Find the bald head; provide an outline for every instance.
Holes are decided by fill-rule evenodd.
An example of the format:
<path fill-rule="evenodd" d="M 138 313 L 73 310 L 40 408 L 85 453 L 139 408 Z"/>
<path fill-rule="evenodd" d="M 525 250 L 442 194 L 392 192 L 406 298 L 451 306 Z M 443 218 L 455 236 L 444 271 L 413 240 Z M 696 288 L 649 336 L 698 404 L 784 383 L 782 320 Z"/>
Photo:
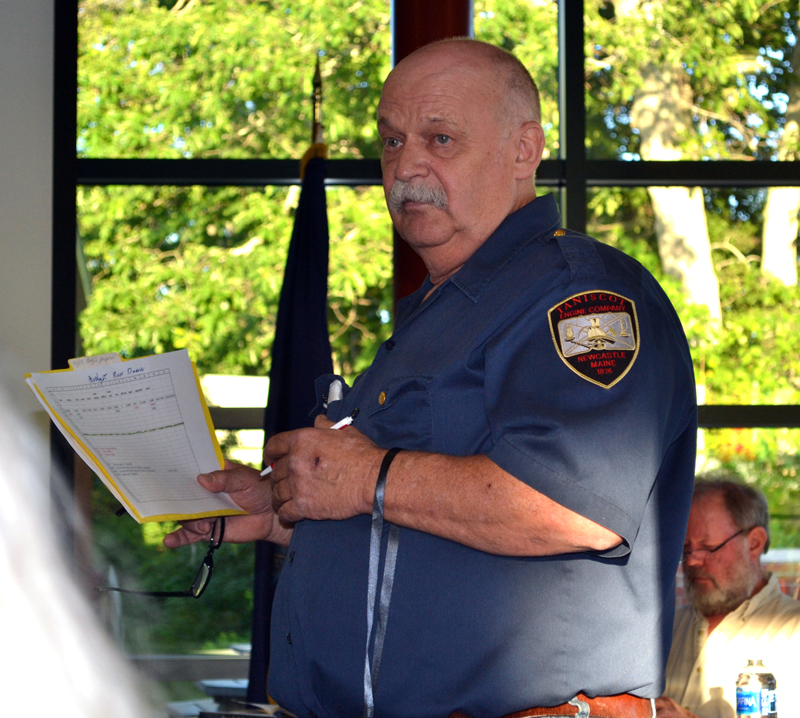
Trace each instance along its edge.
<path fill-rule="evenodd" d="M 401 67 L 404 62 L 424 62 L 435 54 L 449 53 L 456 59 L 485 65 L 488 71 L 487 79 L 502 90 L 502 101 L 495 108 L 499 118 L 512 130 L 527 121 L 541 122 L 540 98 L 538 88 L 526 67 L 515 55 L 491 44 L 467 38 L 458 37 L 438 41 L 425 46 L 406 57 L 397 67 Z"/>
<path fill-rule="evenodd" d="M 544 136 L 538 119 L 538 102 L 534 83 L 516 59 L 494 46 L 469 40 L 454 40 L 430 44 L 402 60 L 386 79 L 378 109 L 378 128 L 383 144 L 382 167 L 384 188 L 389 209 L 398 232 L 422 257 L 435 284 L 452 275 L 509 215 L 537 197 L 533 180 L 544 149 Z"/>

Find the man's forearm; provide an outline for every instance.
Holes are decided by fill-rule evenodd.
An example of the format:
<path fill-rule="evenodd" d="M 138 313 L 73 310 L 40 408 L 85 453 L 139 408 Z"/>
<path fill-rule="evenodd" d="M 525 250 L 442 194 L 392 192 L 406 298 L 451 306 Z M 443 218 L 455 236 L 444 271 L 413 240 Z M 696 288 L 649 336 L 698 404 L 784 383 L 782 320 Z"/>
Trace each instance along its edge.
<path fill-rule="evenodd" d="M 399 453 L 390 467 L 386 484 L 385 515 L 388 521 L 446 538 L 486 552 L 500 555 L 541 556 L 592 550 L 604 550 L 619 544 L 622 540 L 617 534 L 564 507 L 531 488 L 500 468 L 486 456 L 456 457 L 430 453 L 405 451 Z"/>
<path fill-rule="evenodd" d="M 657 713 L 657 718 L 699 718 L 687 709 L 681 706 L 672 699 L 665 696 L 663 696 L 655 700 L 655 705 Z"/>
<path fill-rule="evenodd" d="M 540 556 L 611 548 L 621 542 L 617 534 L 556 503 L 504 471 L 486 456 L 459 457 L 423 452 L 400 451 L 388 471 L 385 499 L 385 516 L 388 521 L 452 540 L 486 552 L 501 555 Z M 329 431 L 332 422 L 320 415 L 315 421 L 315 427 L 274 435 L 265 448 L 265 462 L 274 463 L 272 478 L 272 508 L 287 523 L 308 519 L 340 520 L 371 512 L 379 468 L 386 452 L 355 428 L 339 431 Z"/>

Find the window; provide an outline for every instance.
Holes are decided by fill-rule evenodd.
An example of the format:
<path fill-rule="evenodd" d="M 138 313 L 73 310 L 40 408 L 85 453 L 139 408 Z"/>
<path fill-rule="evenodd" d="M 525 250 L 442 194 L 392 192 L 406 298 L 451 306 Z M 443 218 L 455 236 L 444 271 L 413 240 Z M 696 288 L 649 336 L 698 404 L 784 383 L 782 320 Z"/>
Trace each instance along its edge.
<path fill-rule="evenodd" d="M 118 310 L 124 302 L 98 287 L 81 319 L 83 342 L 94 351 L 111 348 L 102 332 L 113 322 L 133 353 L 190 345 L 210 372 L 267 373 L 270 329 L 297 183 L 297 159 L 308 142 L 312 63 L 319 56 L 325 87 L 324 119 L 330 148 L 331 320 L 339 370 L 357 374 L 391 324 L 388 278 L 389 226 L 380 204 L 378 152 L 372 122 L 380 85 L 389 69 L 389 0 L 277 3 L 237 0 L 144 2 L 133 5 L 84 0 L 57 5 L 56 156 L 54 294 L 65 299 L 54 306 L 54 364 L 61 367 L 74 352 L 75 219 L 89 270 L 96 276 L 135 276 L 142 293 L 129 293 L 127 302 L 148 316 L 133 321 Z M 475 36 L 514 51 L 532 70 L 541 87 L 548 151 L 536 181 L 559 196 L 566 225 L 617 245 L 654 270 L 678 305 L 694 350 L 704 427 L 700 456 L 705 465 L 734 466 L 747 478 L 782 487 L 775 513 L 794 515 L 800 489 L 793 477 L 800 413 L 798 409 L 796 236 L 800 197 L 795 160 L 800 92 L 793 81 L 800 57 L 795 50 L 798 9 L 790 0 L 767 3 L 759 16 L 748 2 L 711 3 L 652 2 L 647 12 L 625 13 L 626 3 L 602 1 L 474 0 Z M 205 266 L 226 281 L 214 307 L 200 289 Z M 690 244 L 696 260 L 668 264 L 681 242 Z M 196 308 L 177 318 L 169 312 L 182 302 Z M 788 542 L 796 533 L 780 528 Z"/>

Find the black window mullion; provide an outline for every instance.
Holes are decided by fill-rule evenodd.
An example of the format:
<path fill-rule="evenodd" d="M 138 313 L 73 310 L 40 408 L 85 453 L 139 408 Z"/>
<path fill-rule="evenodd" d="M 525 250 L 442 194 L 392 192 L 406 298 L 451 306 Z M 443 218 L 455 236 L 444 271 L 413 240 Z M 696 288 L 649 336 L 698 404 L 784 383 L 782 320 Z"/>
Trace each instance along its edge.
<path fill-rule="evenodd" d="M 542 162 L 537 173 L 537 185 L 567 187 L 572 191 L 595 186 L 674 186 L 751 187 L 796 186 L 800 181 L 800 164 L 793 162 L 703 161 L 646 161 L 584 160 L 578 171 L 573 160 L 549 159 Z M 202 185 L 255 186 L 299 184 L 299 161 L 290 159 L 100 159 L 81 158 L 77 160 L 77 172 L 68 166 L 58 175 L 73 174 L 79 185 Z M 328 163 L 327 185 L 376 185 L 381 183 L 380 161 L 376 159 L 330 159 Z"/>
<path fill-rule="evenodd" d="M 748 187 L 796 186 L 800 180 L 800 164 L 792 161 L 782 162 L 721 160 L 713 161 L 652 161 L 589 160 L 586 164 L 586 175 L 588 184 L 594 186 L 642 186 L 646 185 L 675 186 Z"/>
<path fill-rule="evenodd" d="M 586 125 L 586 114 L 584 94 L 584 0 L 559 0 L 559 123 L 560 133 L 559 152 L 561 159 L 566 160 L 565 171 L 565 223 L 568 228 L 585 233 L 587 224 L 587 176 L 585 143 Z"/>
<path fill-rule="evenodd" d="M 787 428 L 800 427 L 800 406 L 794 405 L 701 405 L 698 409 L 698 423 L 700 428 Z"/>
<path fill-rule="evenodd" d="M 300 183 L 300 161 L 295 159 L 87 159 L 78 160 L 77 182 L 81 185 L 171 185 L 244 186 L 287 185 Z M 333 159 L 328 161 L 326 185 L 372 185 L 381 183 L 380 159 Z"/>
<path fill-rule="evenodd" d="M 78 37 L 78 0 L 53 3 L 54 11 L 53 136 L 52 157 L 53 178 L 52 185 L 52 225 L 50 366 L 52 370 L 66 367 L 69 359 L 76 355 L 77 317 L 76 228 L 77 219 L 76 196 L 76 164 L 75 141 L 77 133 Z M 74 452 L 59 430 L 50 430 L 51 464 L 70 489 L 74 488 Z M 73 529 L 63 517 L 71 515 L 63 506 L 64 494 L 57 480 L 51 482 L 53 515 L 66 544 L 71 546 L 74 540 Z"/>
<path fill-rule="evenodd" d="M 700 428 L 709 429 L 734 428 L 785 428 L 800 427 L 800 406 L 788 405 L 701 405 L 699 409 L 698 423 Z M 215 428 L 227 430 L 261 429 L 263 424 L 263 409 L 255 408 L 231 408 L 209 407 Z"/>

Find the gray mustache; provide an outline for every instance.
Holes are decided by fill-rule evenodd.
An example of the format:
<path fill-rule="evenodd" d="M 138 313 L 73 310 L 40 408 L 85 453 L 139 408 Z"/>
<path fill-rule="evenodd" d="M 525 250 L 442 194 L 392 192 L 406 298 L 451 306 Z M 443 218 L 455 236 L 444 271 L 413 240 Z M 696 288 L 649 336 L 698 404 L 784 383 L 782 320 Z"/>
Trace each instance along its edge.
<path fill-rule="evenodd" d="M 406 182 L 401 180 L 396 180 L 389 194 L 387 201 L 390 211 L 397 213 L 401 212 L 403 208 L 403 203 L 408 201 L 433 205 L 438 208 L 443 210 L 447 210 L 447 198 L 444 192 L 441 188 Z"/>

